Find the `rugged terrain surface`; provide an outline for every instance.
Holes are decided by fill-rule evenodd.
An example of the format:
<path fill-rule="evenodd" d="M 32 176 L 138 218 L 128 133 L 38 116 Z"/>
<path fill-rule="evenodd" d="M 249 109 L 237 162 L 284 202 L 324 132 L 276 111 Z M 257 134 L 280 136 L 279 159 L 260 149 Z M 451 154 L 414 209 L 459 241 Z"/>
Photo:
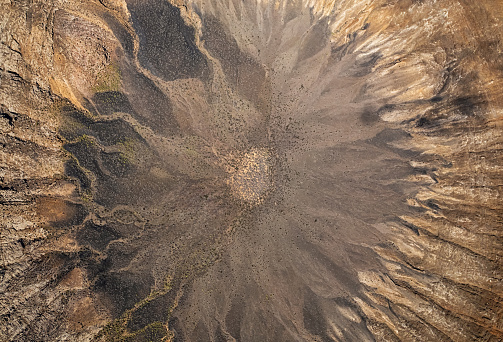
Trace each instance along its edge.
<path fill-rule="evenodd" d="M 503 127 L 503 4 L 496 0 L 335 0 L 331 1 L 259 0 L 82 0 L 0 0 L 0 341 L 501 341 L 503 337 L 502 191 Z"/>

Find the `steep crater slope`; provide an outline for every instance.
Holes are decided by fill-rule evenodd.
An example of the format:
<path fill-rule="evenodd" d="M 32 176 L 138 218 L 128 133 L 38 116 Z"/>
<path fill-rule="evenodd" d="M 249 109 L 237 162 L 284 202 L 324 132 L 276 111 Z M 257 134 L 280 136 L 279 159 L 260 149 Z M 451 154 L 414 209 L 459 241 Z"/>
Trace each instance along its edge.
<path fill-rule="evenodd" d="M 501 198 L 502 24 L 503 7 L 496 1 L 473 2 L 460 0 L 420 1 L 226 1 L 109 0 L 73 2 L 31 1 L 2 2 L 0 110 L 1 145 L 0 184 L 1 237 L 0 338 L 9 341 L 497 341 L 503 339 Z"/>

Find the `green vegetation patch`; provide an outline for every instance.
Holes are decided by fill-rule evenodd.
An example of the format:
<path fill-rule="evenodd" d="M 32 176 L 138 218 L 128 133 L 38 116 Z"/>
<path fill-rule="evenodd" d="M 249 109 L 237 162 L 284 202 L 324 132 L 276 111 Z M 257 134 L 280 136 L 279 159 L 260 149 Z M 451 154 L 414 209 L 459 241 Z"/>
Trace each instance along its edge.
<path fill-rule="evenodd" d="M 104 68 L 104 70 L 98 73 L 97 78 L 96 84 L 92 90 L 97 93 L 102 92 L 115 91 L 119 91 L 121 86 L 121 72 L 119 68 L 116 64 L 111 63 Z"/>
<path fill-rule="evenodd" d="M 169 279 L 168 277 L 162 289 L 152 291 L 148 296 L 138 303 L 131 309 L 127 311 L 119 318 L 106 325 L 95 338 L 95 341 L 118 342 L 145 342 L 143 341 L 159 342 L 170 341 L 172 336 L 167 327 L 167 323 L 159 322 L 158 321 L 147 325 L 141 329 L 133 332 L 128 331 L 127 326 L 134 312 L 140 309 L 155 299 L 168 293 L 172 289 L 170 277 Z M 165 317 L 167 322 L 169 317 Z"/>

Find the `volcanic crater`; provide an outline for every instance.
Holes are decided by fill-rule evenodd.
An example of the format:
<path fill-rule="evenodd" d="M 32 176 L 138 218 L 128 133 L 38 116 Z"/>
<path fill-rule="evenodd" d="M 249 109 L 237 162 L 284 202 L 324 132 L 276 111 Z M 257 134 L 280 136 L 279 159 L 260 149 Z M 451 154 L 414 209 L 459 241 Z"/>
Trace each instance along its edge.
<path fill-rule="evenodd" d="M 503 292 L 501 183 L 503 90 L 503 6 L 499 1 L 437 0 L 228 0 L 98 0 L 67 1 L 25 0 L 3 2 L 0 75 L 0 209 L 1 215 L 0 340 L 13 341 L 500 341 L 503 337 L 502 296 Z"/>

